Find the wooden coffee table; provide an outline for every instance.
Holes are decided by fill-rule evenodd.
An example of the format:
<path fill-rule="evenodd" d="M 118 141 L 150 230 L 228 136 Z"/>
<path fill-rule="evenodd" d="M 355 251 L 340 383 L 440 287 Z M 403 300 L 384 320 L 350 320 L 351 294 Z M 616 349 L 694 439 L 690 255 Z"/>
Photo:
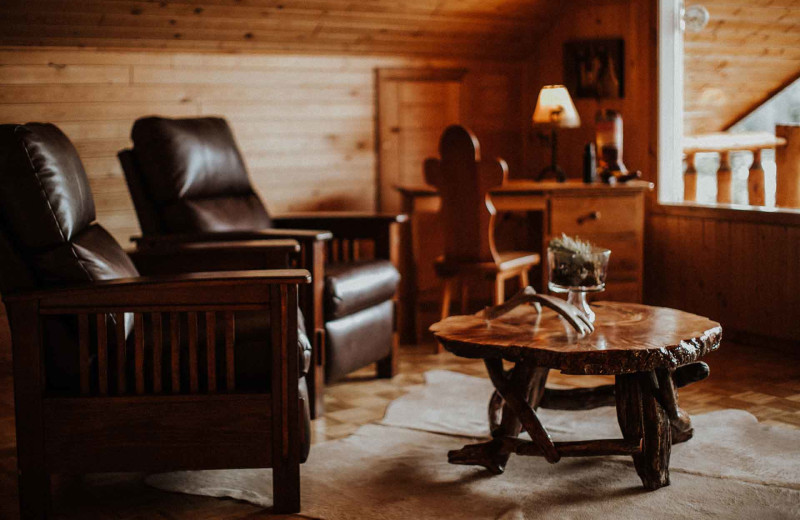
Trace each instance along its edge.
<path fill-rule="evenodd" d="M 595 331 L 588 334 L 577 333 L 559 314 L 545 307 L 540 314 L 532 305 L 522 305 L 493 320 L 484 319 L 483 314 L 450 317 L 430 327 L 445 349 L 461 357 L 483 359 L 496 390 L 489 404 L 490 441 L 466 446 L 448 454 L 450 463 L 482 466 L 497 474 L 503 472 L 510 454 L 541 456 L 553 464 L 563 457 L 610 455 L 631 455 L 640 478 L 647 489 L 656 489 L 669 484 L 668 465 L 672 443 L 687 441 L 693 434 L 690 417 L 678 406 L 676 389 L 708 376 L 708 365 L 697 360 L 719 347 L 722 331 L 719 324 L 703 317 L 673 309 L 626 303 L 601 302 L 592 304 L 596 314 Z M 565 442 L 554 442 L 536 414 L 537 407 L 576 410 L 615 405 L 623 438 Z M 556 390 L 544 388 L 550 368 L 577 375 L 615 375 L 615 384 L 588 389 Z M 531 442 L 517 438 L 522 428 L 531 436 Z M 512 369 L 504 370 L 503 360 L 515 363 Z"/>

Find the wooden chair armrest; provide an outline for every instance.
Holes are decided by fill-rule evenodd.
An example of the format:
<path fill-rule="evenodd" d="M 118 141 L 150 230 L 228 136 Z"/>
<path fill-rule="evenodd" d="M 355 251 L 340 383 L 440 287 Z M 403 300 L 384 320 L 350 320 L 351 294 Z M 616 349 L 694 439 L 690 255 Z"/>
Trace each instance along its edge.
<path fill-rule="evenodd" d="M 281 239 L 286 240 L 295 240 L 302 245 L 319 241 L 325 241 L 333 238 L 331 231 L 303 229 L 265 229 L 260 230 L 209 232 L 138 236 L 131 237 L 131 241 L 137 244 L 138 249 L 143 249 L 155 246 L 172 245 L 180 243 L 226 242 L 240 242 L 245 241 Z"/>
<path fill-rule="evenodd" d="M 102 312 L 110 312 L 110 308 L 159 307 L 179 306 L 184 307 L 259 306 L 270 303 L 271 286 L 305 284 L 311 281 L 310 272 L 300 269 L 212 272 L 195 273 L 167 276 L 149 276 L 111 280 L 76 286 L 32 291 L 3 296 L 4 302 L 12 304 L 38 300 L 41 311 L 48 313 L 72 312 L 83 308 L 92 313 L 95 308 Z"/>
<path fill-rule="evenodd" d="M 334 212 L 316 213 L 296 213 L 280 215 L 272 218 L 276 226 L 283 228 L 320 228 L 330 230 L 337 239 L 365 239 L 380 240 L 387 236 L 392 225 L 405 222 L 408 217 L 404 214 L 349 212 Z"/>
<path fill-rule="evenodd" d="M 144 275 L 185 273 L 190 272 L 265 269 L 281 269 L 290 267 L 291 258 L 300 252 L 300 244 L 294 239 L 276 239 L 221 242 L 189 242 L 161 243 L 127 252 L 140 271 Z"/>
<path fill-rule="evenodd" d="M 180 242 L 160 241 L 157 243 L 158 249 L 153 251 L 147 250 L 137 250 L 132 252 L 141 255 L 162 255 L 168 252 L 179 253 L 186 251 L 215 251 L 223 249 L 229 252 L 231 251 L 244 252 L 257 250 L 293 253 L 300 251 L 300 245 L 298 241 L 293 239 L 263 239 L 261 240 L 246 240 L 187 242 Z"/>
<path fill-rule="evenodd" d="M 272 220 L 283 227 L 295 227 L 305 228 L 306 226 L 325 221 L 336 222 L 349 222 L 353 223 L 366 222 L 376 222 L 401 223 L 407 221 L 407 215 L 403 214 L 387 213 L 359 212 L 351 212 L 340 211 L 336 212 L 296 212 L 283 214 L 272 217 Z M 300 226 L 295 226 L 293 223 L 304 224 Z"/>

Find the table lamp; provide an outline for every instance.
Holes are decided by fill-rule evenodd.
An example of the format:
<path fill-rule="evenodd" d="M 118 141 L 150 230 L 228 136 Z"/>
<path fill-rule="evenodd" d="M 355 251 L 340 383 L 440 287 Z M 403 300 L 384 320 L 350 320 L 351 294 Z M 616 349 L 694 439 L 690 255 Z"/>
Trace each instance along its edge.
<path fill-rule="evenodd" d="M 573 102 L 566 87 L 562 85 L 549 85 L 542 88 L 539 94 L 537 102 L 532 118 L 534 126 L 551 128 L 551 164 L 546 167 L 539 173 L 537 180 L 541 180 L 550 172 L 554 173 L 559 182 L 564 182 L 566 178 L 565 172 L 557 165 L 557 128 L 575 128 L 580 126 L 580 118 Z"/>

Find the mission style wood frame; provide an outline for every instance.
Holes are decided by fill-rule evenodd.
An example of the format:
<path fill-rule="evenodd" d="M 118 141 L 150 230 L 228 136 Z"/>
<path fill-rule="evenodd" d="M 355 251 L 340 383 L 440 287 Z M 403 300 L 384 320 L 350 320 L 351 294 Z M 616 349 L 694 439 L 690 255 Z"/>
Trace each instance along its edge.
<path fill-rule="evenodd" d="M 454 316 L 433 325 L 431 329 L 444 348 L 458 356 L 483 359 L 495 391 L 489 402 L 490 441 L 466 446 L 448 453 L 449 463 L 481 466 L 496 474 L 502 473 L 511 454 L 544 457 L 549 463 L 556 463 L 563 457 L 630 455 L 645 489 L 652 490 L 669 485 L 669 459 L 672 444 L 689 440 L 693 434 L 690 417 L 678 405 L 677 388 L 707 378 L 709 366 L 697 359 L 718 348 L 721 340 L 721 327 L 710 320 L 679 311 L 634 304 L 601 303 L 601 309 L 633 309 L 642 315 L 640 337 L 643 342 L 654 321 L 661 319 L 685 320 L 689 327 L 683 327 L 678 334 L 698 327 L 705 332 L 680 340 L 677 344 L 651 348 L 625 347 L 622 334 L 609 339 L 608 350 L 588 348 L 571 350 L 572 340 L 553 348 L 533 346 L 530 324 L 518 327 L 501 324 L 493 327 L 488 323 L 521 304 L 535 300 L 518 297 L 508 304 L 496 307 L 476 316 Z M 536 414 L 536 408 L 582 410 L 615 405 L 623 438 L 554 442 Z M 586 389 L 555 390 L 545 388 L 549 369 L 560 369 L 566 373 L 615 375 L 615 384 Z M 549 305 L 575 329 L 573 337 L 585 337 L 588 332 L 584 324 L 574 319 L 566 304 Z M 544 335 L 563 327 L 554 316 L 547 326 L 540 312 L 536 324 Z M 531 436 L 530 442 L 517 437 L 523 428 Z M 515 363 L 512 369 L 504 370 L 503 359 Z M 629 342 L 637 342 L 636 329 L 632 329 Z M 541 298 L 556 298 L 535 295 L 536 301 L 546 304 Z"/>
<path fill-rule="evenodd" d="M 300 362 L 297 344 L 297 310 L 298 286 L 310 283 L 310 273 L 305 270 L 276 270 L 204 273 L 119 279 L 80 286 L 3 295 L 11 327 L 12 339 L 21 518 L 42 520 L 49 515 L 50 474 L 128 471 L 158 471 L 236 468 L 274 468 L 274 511 L 286 513 L 300 510 L 300 463 L 303 440 L 302 411 L 304 404 L 297 391 Z M 260 311 L 270 314 L 272 359 L 271 390 L 261 393 L 237 393 L 234 367 L 235 311 Z M 45 320 L 53 316 L 69 317 L 77 322 L 79 394 L 53 395 L 48 391 L 44 348 Z M 218 317 L 224 331 L 225 373 L 218 373 L 211 357 L 205 367 L 198 362 L 198 344 L 217 344 L 216 327 Z M 178 319 L 188 322 L 189 388 L 182 386 Z M 124 313 L 133 313 L 133 356 L 123 354 L 132 342 L 125 340 Z M 147 360 L 145 331 L 152 328 L 152 362 Z M 116 316 L 116 329 L 108 330 L 107 314 Z M 198 331 L 198 316 L 205 314 L 206 331 Z M 197 382 L 201 370 L 207 383 L 198 389 Z M 164 356 L 172 361 L 169 367 L 160 365 Z M 90 356 L 90 345 L 96 345 L 96 353 Z M 131 372 L 135 374 L 133 382 L 125 378 Z M 133 358 L 134 368 L 125 365 Z"/>
<path fill-rule="evenodd" d="M 218 262 L 214 266 L 195 255 L 191 260 L 190 270 L 198 270 L 196 262 L 203 261 L 202 268 L 207 270 L 275 268 L 290 266 L 306 269 L 312 274 L 311 283 L 300 288 L 299 301 L 304 316 L 306 329 L 313 346 L 311 370 L 307 379 L 312 419 L 324 415 L 325 358 L 324 297 L 325 263 L 353 261 L 360 258 L 362 243 L 369 243 L 374 258 L 390 260 L 395 266 L 399 265 L 399 226 L 406 221 L 406 215 L 356 212 L 309 212 L 271 216 L 275 229 L 141 236 L 131 237 L 137 246 L 137 252 L 144 254 L 167 254 L 178 245 L 209 243 L 224 250 L 226 243 L 231 247 L 227 254 L 223 252 L 216 258 Z M 275 262 L 261 255 L 257 264 L 242 264 L 245 258 L 237 255 L 236 244 L 281 240 L 296 240 L 299 244 L 299 251 L 288 260 L 282 258 Z M 387 357 L 379 361 L 375 369 L 379 378 L 390 378 L 397 373 L 397 359 L 398 339 L 395 331 L 391 352 Z M 161 265 L 166 273 L 186 272 L 183 256 L 190 253 L 182 248 L 180 253 L 173 256 L 172 262 Z"/>

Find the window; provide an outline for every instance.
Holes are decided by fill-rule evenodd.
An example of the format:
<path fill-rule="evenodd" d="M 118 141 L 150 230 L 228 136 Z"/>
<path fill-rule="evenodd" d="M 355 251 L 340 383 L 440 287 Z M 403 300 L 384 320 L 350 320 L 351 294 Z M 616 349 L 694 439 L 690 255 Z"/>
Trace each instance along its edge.
<path fill-rule="evenodd" d="M 775 137 L 775 124 L 800 124 L 800 82 L 796 61 L 786 59 L 786 53 L 792 51 L 793 42 L 769 36 L 790 29 L 786 11 L 753 4 L 748 0 L 728 0 L 723 4 L 710 2 L 707 19 L 698 23 L 701 0 L 689 4 L 685 15 L 680 0 L 660 0 L 659 77 L 659 201 L 664 202 L 694 201 L 708 204 L 725 203 L 775 206 L 775 147 L 781 144 Z M 748 32 L 747 45 L 737 43 L 743 30 Z M 790 8 L 800 17 L 800 5 Z M 763 183 L 752 183 L 761 177 L 763 168 Z M 775 91 L 779 93 L 763 101 Z M 748 178 L 752 185 L 748 193 Z M 754 163 L 755 155 L 761 160 Z"/>

